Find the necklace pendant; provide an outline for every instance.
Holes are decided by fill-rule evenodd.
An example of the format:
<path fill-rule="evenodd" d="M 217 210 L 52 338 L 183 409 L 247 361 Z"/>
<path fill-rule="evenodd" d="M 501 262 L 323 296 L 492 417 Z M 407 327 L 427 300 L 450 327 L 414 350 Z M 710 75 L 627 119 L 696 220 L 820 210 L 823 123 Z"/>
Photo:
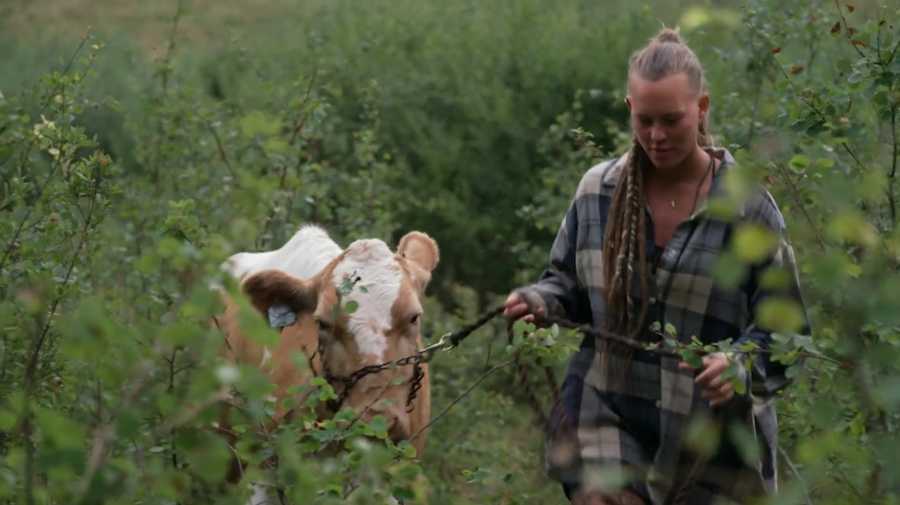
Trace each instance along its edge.
<path fill-rule="evenodd" d="M 670 201 L 671 208 L 674 209 L 676 208 L 676 200 L 674 199 Z"/>

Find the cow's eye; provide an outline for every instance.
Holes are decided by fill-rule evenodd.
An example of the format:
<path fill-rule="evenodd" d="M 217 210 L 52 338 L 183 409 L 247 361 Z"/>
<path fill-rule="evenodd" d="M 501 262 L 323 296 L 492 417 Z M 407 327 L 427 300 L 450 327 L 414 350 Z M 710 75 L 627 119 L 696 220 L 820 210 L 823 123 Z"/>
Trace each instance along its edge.
<path fill-rule="evenodd" d="M 421 314 L 419 313 L 415 314 L 410 318 L 410 324 L 413 325 L 417 324 L 419 322 Z"/>

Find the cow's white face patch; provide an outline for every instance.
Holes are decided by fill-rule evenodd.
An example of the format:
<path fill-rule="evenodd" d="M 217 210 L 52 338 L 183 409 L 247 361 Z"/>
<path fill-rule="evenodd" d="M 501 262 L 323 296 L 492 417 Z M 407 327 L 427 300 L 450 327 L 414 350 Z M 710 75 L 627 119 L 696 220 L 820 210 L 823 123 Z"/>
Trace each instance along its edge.
<path fill-rule="evenodd" d="M 351 292 L 343 296 L 342 305 L 352 300 L 358 304 L 357 310 L 349 315 L 348 330 L 354 335 L 360 353 L 375 356 L 382 361 L 387 344 L 385 333 L 392 327 L 391 309 L 398 297 L 402 279 L 402 271 L 392 252 L 383 241 L 375 239 L 354 241 L 347 249 L 346 254 L 334 270 L 332 281 L 338 289 L 347 280 L 359 279 L 354 284 Z"/>

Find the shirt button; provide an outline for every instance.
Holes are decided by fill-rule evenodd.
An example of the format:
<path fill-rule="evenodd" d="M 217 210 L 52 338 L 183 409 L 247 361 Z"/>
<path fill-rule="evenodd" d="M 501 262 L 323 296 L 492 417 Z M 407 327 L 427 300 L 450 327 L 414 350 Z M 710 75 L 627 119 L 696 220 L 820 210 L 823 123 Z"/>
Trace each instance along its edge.
<path fill-rule="evenodd" d="M 658 399 L 655 403 L 655 405 L 657 409 L 661 408 L 661 401 L 659 400 Z"/>
<path fill-rule="evenodd" d="M 648 301 L 649 301 L 650 304 L 656 304 L 657 300 L 656 297 L 650 297 Z"/>

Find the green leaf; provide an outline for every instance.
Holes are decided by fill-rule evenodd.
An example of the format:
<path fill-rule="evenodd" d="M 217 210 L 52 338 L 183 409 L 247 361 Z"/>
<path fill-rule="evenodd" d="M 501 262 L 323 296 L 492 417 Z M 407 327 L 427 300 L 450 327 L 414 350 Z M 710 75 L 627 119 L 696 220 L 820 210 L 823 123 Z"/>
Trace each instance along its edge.
<path fill-rule="evenodd" d="M 871 247 L 877 244 L 879 240 L 877 229 L 871 224 L 866 219 L 860 212 L 842 212 L 830 220 L 828 228 L 829 236 L 835 239 L 867 247 Z"/>
<path fill-rule="evenodd" d="M 780 333 L 789 334 L 799 332 L 805 324 L 805 319 L 802 308 L 794 299 L 782 297 L 772 297 L 764 300 L 758 305 L 756 321 L 763 327 Z"/>
<path fill-rule="evenodd" d="M 699 369 L 703 368 L 703 362 L 702 358 L 699 354 L 692 350 L 684 349 L 679 352 L 683 361 L 693 368 L 695 369 Z"/>
<path fill-rule="evenodd" d="M 758 464 L 760 456 L 760 448 L 755 437 L 742 423 L 736 422 L 732 422 L 728 428 L 729 435 L 731 440 L 738 449 L 740 455 L 746 464 L 753 466 Z"/>
<path fill-rule="evenodd" d="M 59 412 L 44 408 L 40 408 L 35 410 L 35 418 L 44 438 L 50 441 L 59 448 L 70 449 L 80 448 L 84 445 L 86 433 L 84 427 L 76 422 L 74 419 Z"/>
<path fill-rule="evenodd" d="M 810 159 L 806 156 L 801 154 L 797 154 L 790 159 L 789 164 L 792 169 L 796 172 L 801 173 L 808 167 L 810 163 Z"/>
<path fill-rule="evenodd" d="M 677 331 L 676 327 L 672 324 L 670 323 L 666 323 L 664 327 L 665 333 L 670 336 L 675 337 L 677 337 Z"/>
<path fill-rule="evenodd" d="M 250 138 L 257 136 L 271 136 L 277 134 L 282 128 L 281 120 L 262 111 L 253 111 L 241 118 L 240 122 L 241 130 L 244 136 Z"/>
<path fill-rule="evenodd" d="M 18 416 L 13 413 L 6 410 L 0 410 L 0 430 L 4 431 L 8 431 L 12 430 L 18 420 Z"/>
<path fill-rule="evenodd" d="M 688 425 L 685 436 L 685 444 L 693 451 L 701 456 L 708 457 L 714 454 L 718 449 L 720 444 L 721 430 L 721 426 L 706 415 L 695 415 Z"/>
<path fill-rule="evenodd" d="M 351 300 L 345 304 L 343 309 L 346 314 L 352 314 L 356 312 L 359 306 L 358 302 Z"/>
<path fill-rule="evenodd" d="M 775 234 L 770 230 L 762 226 L 754 224 L 744 224 L 739 226 L 734 235 L 732 245 L 732 251 L 736 254 L 737 258 L 746 263 L 757 263 L 762 261 L 772 254 L 777 246 L 778 240 Z"/>

